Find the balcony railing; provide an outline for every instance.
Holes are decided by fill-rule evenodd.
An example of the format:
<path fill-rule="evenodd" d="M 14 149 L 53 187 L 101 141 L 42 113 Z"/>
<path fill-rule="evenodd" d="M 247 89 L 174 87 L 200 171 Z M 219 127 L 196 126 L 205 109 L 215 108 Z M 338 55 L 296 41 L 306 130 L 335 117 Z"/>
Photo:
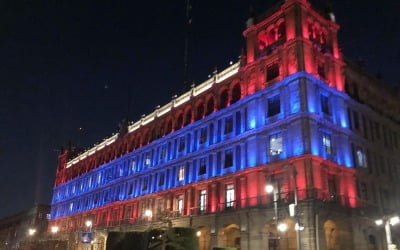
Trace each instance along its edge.
<path fill-rule="evenodd" d="M 215 204 L 207 204 L 204 210 L 199 207 L 192 207 L 189 214 L 182 213 L 178 211 L 165 211 L 161 213 L 157 213 L 150 217 L 141 216 L 136 218 L 126 218 L 119 220 L 105 221 L 96 224 L 92 227 L 99 229 L 104 229 L 117 226 L 126 225 L 139 225 L 166 219 L 173 219 L 181 217 L 195 216 L 236 211 L 241 209 L 260 208 L 273 208 L 274 206 L 273 195 L 261 195 L 254 197 L 248 197 L 244 199 L 237 199 L 232 201 Z M 341 195 L 336 193 L 318 189 L 306 189 L 304 190 L 297 190 L 297 196 L 299 201 L 310 200 L 317 200 L 329 204 L 346 207 L 368 207 L 373 206 L 369 203 L 354 197 L 350 197 L 346 195 Z M 283 208 L 294 202 L 295 198 L 295 194 L 292 190 L 291 192 L 281 192 L 276 195 L 277 199 L 276 201 L 278 208 Z M 65 231 L 73 231 L 74 228 L 68 227 Z"/>

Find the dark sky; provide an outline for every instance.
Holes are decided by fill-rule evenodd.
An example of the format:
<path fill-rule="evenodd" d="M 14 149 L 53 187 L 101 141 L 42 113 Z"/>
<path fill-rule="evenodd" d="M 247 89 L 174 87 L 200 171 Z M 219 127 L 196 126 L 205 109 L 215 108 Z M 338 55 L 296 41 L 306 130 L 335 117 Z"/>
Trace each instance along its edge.
<path fill-rule="evenodd" d="M 168 103 L 173 95 L 182 93 L 190 88 L 183 83 L 183 63 L 185 16 L 185 0 L 168 1 L 162 0 L 145 1 L 139 4 L 134 1 L 117 1 L 17 0 L 7 0 L 0 2 L 0 218 L 31 207 L 36 202 L 49 203 L 51 195 L 59 148 L 70 140 L 82 147 L 88 147 L 117 131 L 118 123 L 125 117 L 135 122 L 142 114 L 151 112 L 156 105 Z M 366 1 L 357 0 L 333 0 L 337 20 L 341 27 L 339 38 L 344 54 L 351 58 L 364 60 L 371 73 L 382 72 L 385 80 L 393 84 L 400 82 L 400 78 L 396 73 L 400 67 L 400 14 L 400 2 L 396 0 Z M 190 77 L 197 83 L 201 83 L 216 66 L 220 69 L 227 67 L 230 60 L 236 61 L 244 42 L 242 35 L 250 4 L 260 13 L 274 4 L 277 0 L 228 0 L 192 0 L 192 21 L 189 52 Z"/>

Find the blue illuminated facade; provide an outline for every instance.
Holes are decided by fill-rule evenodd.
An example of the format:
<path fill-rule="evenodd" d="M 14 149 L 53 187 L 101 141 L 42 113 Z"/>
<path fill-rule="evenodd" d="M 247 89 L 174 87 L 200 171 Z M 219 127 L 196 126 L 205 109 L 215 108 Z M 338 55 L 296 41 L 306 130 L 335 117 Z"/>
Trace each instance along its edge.
<path fill-rule="evenodd" d="M 269 87 L 243 99 L 230 106 L 151 143 L 133 152 L 101 166 L 96 169 L 54 189 L 52 212 L 52 218 L 65 216 L 103 206 L 116 201 L 128 200 L 195 182 L 286 159 L 295 156 L 309 154 L 321 157 L 347 167 L 353 167 L 349 137 L 350 131 L 347 127 L 348 122 L 346 112 L 346 95 L 330 87 L 310 74 L 299 72 Z M 271 139 L 275 134 L 282 137 L 281 151 L 274 155 L 270 155 Z M 274 101 L 278 106 L 278 113 L 270 115 L 269 112 Z M 331 149 L 326 150 L 323 140 L 324 136 L 330 140 Z M 184 166 L 184 178 L 180 181 L 178 177 L 179 169 Z"/>
<path fill-rule="evenodd" d="M 213 247 L 232 247 L 243 250 L 268 249 L 279 240 L 279 250 L 293 249 L 298 238 L 306 249 L 372 249 L 370 239 L 382 237 L 369 229 L 375 226 L 370 219 L 381 211 L 399 211 L 400 200 L 392 190 L 400 189 L 400 136 L 400 113 L 380 103 L 383 98 L 371 79 L 343 60 L 336 37 L 339 27 L 334 21 L 314 10 L 307 0 L 289 0 L 283 2 L 263 20 L 249 19 L 245 30 L 246 50 L 239 61 L 183 94 L 134 123 L 129 124 L 117 133 L 78 155 L 69 148 L 60 153 L 53 194 L 50 225 L 60 227 L 61 232 L 76 234 L 87 229 L 84 222 L 88 220 L 92 221 L 96 240 L 106 241 L 108 231 L 142 231 L 153 222 L 156 227 L 167 217 L 176 226 L 197 229 L 200 250 L 209 250 Z M 288 232 L 279 235 L 276 224 L 281 222 L 288 223 Z M 393 107 L 398 106 L 400 98 L 391 98 L 388 94 L 386 100 Z M 296 238 L 295 225 L 304 225 L 304 232 Z M 295 204 L 295 218 L 288 213 L 288 204 Z M 267 186 L 273 187 L 273 195 L 266 190 Z M 366 218 L 365 214 L 372 211 L 376 213 Z"/>

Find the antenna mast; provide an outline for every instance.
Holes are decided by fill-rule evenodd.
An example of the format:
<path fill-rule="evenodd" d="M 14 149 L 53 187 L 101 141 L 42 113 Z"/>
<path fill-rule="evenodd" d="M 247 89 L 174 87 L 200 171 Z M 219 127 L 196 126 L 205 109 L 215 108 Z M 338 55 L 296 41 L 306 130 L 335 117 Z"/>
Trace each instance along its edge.
<path fill-rule="evenodd" d="M 188 86 L 189 79 L 188 78 L 188 54 L 189 40 L 190 28 L 192 21 L 191 17 L 190 16 L 190 11 L 192 7 L 190 3 L 190 0 L 186 0 L 186 7 L 185 34 L 184 54 L 184 78 L 184 85 L 185 87 Z"/>

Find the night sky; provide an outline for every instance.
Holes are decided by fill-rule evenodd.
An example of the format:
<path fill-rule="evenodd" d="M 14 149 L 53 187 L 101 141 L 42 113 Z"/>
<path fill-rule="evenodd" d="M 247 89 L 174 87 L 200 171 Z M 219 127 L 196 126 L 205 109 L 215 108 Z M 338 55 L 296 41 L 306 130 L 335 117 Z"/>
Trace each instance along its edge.
<path fill-rule="evenodd" d="M 174 94 L 180 94 L 188 90 L 191 82 L 201 83 L 216 67 L 221 70 L 227 67 L 230 61 L 236 61 L 244 44 L 242 34 L 251 4 L 258 13 L 275 4 L 277 0 L 255 0 L 251 1 L 227 0 L 192 0 L 189 52 L 189 67 L 190 83 L 184 85 L 183 62 L 185 23 L 185 0 L 168 1 L 162 0 L 145 1 L 139 4 L 134 1 L 106 1 L 28 0 L 8 0 L 0 2 L 0 213 L 1 217 L 29 208 L 36 202 L 50 203 L 59 148 L 70 141 L 84 148 L 89 147 L 117 131 L 119 122 L 124 118 L 135 122 L 141 115 L 152 112 L 155 106 L 166 104 Z M 400 1 L 394 0 L 368 1 L 356 0 L 333 0 L 337 21 L 341 26 L 339 37 L 344 54 L 351 59 L 364 61 L 367 69 L 374 75 L 379 71 L 388 83 L 400 86 L 400 77 L 396 74 L 400 68 Z"/>

